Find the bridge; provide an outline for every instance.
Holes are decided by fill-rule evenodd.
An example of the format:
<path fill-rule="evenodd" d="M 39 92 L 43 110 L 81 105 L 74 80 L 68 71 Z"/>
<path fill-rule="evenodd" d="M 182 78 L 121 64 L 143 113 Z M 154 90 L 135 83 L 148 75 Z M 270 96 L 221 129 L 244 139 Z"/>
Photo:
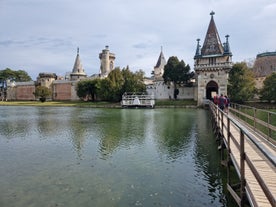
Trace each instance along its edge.
<path fill-rule="evenodd" d="M 255 112 L 253 116 L 248 115 L 243 112 L 238 110 L 235 106 L 229 108 L 229 112 L 228 114 L 221 110 L 213 103 L 209 101 L 209 108 L 212 116 L 212 125 L 218 141 L 218 148 L 221 152 L 221 163 L 227 167 L 227 189 L 240 207 L 247 205 L 264 207 L 269 206 L 276 207 L 276 152 L 275 137 L 273 138 L 276 134 L 276 129 L 275 125 L 271 124 L 271 114 L 268 112 L 268 122 L 265 122 L 255 117 Z M 256 129 L 256 123 L 264 125 L 268 132 L 267 134 Z M 235 171 L 240 181 L 234 181 L 233 176 L 229 176 Z M 242 115 L 251 121 L 244 121 L 237 116 Z M 251 126 L 247 123 L 252 122 Z M 272 118 L 276 118 L 276 114 L 274 113 L 275 116 Z"/>

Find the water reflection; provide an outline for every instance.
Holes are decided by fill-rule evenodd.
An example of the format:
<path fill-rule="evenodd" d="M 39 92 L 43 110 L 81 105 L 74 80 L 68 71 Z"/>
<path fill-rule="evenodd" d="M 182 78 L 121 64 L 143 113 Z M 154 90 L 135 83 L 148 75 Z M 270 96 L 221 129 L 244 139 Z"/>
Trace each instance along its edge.
<path fill-rule="evenodd" d="M 194 111 L 187 110 L 183 111 L 175 110 L 171 109 L 171 110 L 166 109 L 167 113 L 171 115 L 165 118 L 161 112 L 155 115 L 155 122 L 158 121 L 158 125 L 155 125 L 155 132 L 157 133 L 157 137 L 156 142 L 158 143 L 161 153 L 167 154 L 170 159 L 174 160 L 186 153 L 186 150 L 191 140 L 194 128 L 195 123 L 194 119 Z"/>
<path fill-rule="evenodd" d="M 219 158 L 214 142 L 208 117 L 205 110 L 164 109 L 145 110 L 141 109 L 133 110 L 72 108 L 20 107 L 0 107 L 0 128 L 6 127 L 5 130 L 0 130 L 1 137 L 0 142 L 0 204 L 6 207 L 13 206 L 65 206 L 69 207 L 78 206 L 184 206 L 227 206 L 228 202 L 223 191 Z"/>
<path fill-rule="evenodd" d="M 0 135 L 2 135 L 2 137 L 7 137 L 5 138 L 10 139 L 18 137 L 26 137 L 32 128 L 33 127 L 30 123 L 25 121 L 25 116 L 29 117 L 29 114 L 25 112 L 25 108 L 17 109 L 19 108 L 13 107 L 8 108 L 6 107 L 0 107 Z"/>
<path fill-rule="evenodd" d="M 220 164 L 220 154 L 218 150 L 214 135 L 208 133 L 212 127 L 207 111 L 197 111 L 198 118 L 197 125 L 196 144 L 194 145 L 194 149 L 195 169 L 196 173 L 195 176 L 200 179 L 206 180 L 208 191 L 211 198 L 211 204 L 213 205 L 219 200 L 223 205 L 227 205 L 226 199 L 228 199 L 231 206 L 237 206 L 232 199 L 226 196 L 227 192 L 224 190 L 222 185 L 225 174 L 222 173 L 223 170 Z M 209 161 L 212 160 L 212 162 Z"/>

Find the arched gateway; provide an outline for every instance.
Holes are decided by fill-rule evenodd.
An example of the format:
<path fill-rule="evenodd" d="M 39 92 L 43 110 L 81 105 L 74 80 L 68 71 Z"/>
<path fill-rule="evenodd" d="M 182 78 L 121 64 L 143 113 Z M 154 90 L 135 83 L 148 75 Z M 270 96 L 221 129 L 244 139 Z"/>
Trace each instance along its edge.
<path fill-rule="evenodd" d="M 212 99 L 217 93 L 218 95 L 218 84 L 214 81 L 210 81 L 206 86 L 206 98 L 208 99 Z"/>
<path fill-rule="evenodd" d="M 226 35 L 226 42 L 222 44 L 214 21 L 214 12 L 210 12 L 211 18 L 202 48 L 200 44 L 200 39 L 197 39 L 197 45 L 196 52 L 194 58 L 194 68 L 196 73 L 197 85 L 197 97 L 198 105 L 202 105 L 205 99 L 212 99 L 215 93 L 222 94 L 220 93 L 227 94 L 228 73 L 232 67 L 232 54 L 230 50 L 230 46 L 228 41 L 229 35 Z"/>

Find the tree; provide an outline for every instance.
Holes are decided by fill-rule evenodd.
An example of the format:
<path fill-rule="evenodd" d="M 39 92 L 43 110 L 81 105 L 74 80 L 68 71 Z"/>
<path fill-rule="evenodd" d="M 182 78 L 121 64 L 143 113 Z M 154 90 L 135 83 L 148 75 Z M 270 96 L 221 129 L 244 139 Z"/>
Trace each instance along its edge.
<path fill-rule="evenodd" d="M 122 96 L 125 92 L 146 92 L 146 87 L 143 82 L 144 72 L 140 70 L 134 73 L 130 71 L 128 67 L 122 71 L 117 67 L 109 73 L 108 77 L 103 79 L 83 80 L 79 81 L 76 87 L 77 95 L 82 99 L 86 99 L 94 101 L 96 100 L 111 101 L 117 102 L 121 100 Z"/>
<path fill-rule="evenodd" d="M 235 102 L 242 103 L 245 101 L 252 99 L 256 91 L 255 87 L 254 76 L 252 70 L 248 68 L 245 62 L 240 62 L 242 63 L 238 63 L 234 64 L 229 74 L 228 90 L 228 94 L 231 100 Z"/>
<path fill-rule="evenodd" d="M 80 99 L 85 99 L 95 101 L 97 97 L 99 91 L 100 83 L 100 79 L 95 79 L 91 80 L 87 79 L 88 80 L 82 80 L 77 83 L 76 89 L 78 97 L 82 98 Z"/>
<path fill-rule="evenodd" d="M 48 88 L 44 86 L 37 86 L 35 89 L 34 95 L 36 96 L 34 97 L 39 97 L 39 99 L 41 102 L 45 102 L 47 97 L 50 97 L 51 93 L 51 90 Z"/>
<path fill-rule="evenodd" d="M 173 56 L 169 58 L 167 63 L 164 68 L 164 72 L 163 77 L 165 83 L 167 84 L 172 82 L 174 86 L 174 98 L 177 99 L 177 95 L 179 94 L 179 90 L 177 88 L 177 84 L 182 84 L 187 85 L 189 84 L 189 80 L 192 78 L 193 74 L 193 73 L 190 72 L 190 66 L 185 64 L 185 63 L 182 59 L 180 62 L 176 56 Z"/>
<path fill-rule="evenodd" d="M 262 100 L 266 100 L 270 102 L 274 101 L 275 103 L 276 101 L 276 73 L 272 73 L 270 76 L 266 77 L 266 78 L 263 83 L 264 83 L 263 87 L 260 92 L 260 99 Z"/>
<path fill-rule="evenodd" d="M 18 82 L 25 82 L 33 80 L 31 78 L 26 71 L 22 70 L 15 71 L 9 68 L 4 69 L 6 70 L 0 70 L 0 81 L 1 79 L 4 80 L 10 80 Z"/>
<path fill-rule="evenodd" d="M 122 94 L 125 92 L 144 92 L 146 91 L 146 87 L 143 81 L 144 76 L 144 72 L 141 70 L 138 71 L 134 73 L 130 71 L 128 67 L 122 70 L 122 74 L 124 78 L 124 83 L 122 89 Z"/>
<path fill-rule="evenodd" d="M 107 85 L 111 86 L 107 89 L 105 90 L 109 91 L 110 102 L 111 101 L 119 101 L 121 100 L 122 92 L 122 88 L 125 82 L 125 80 L 121 71 L 120 68 L 116 68 L 110 72 L 107 78 L 107 79 L 109 83 Z"/>

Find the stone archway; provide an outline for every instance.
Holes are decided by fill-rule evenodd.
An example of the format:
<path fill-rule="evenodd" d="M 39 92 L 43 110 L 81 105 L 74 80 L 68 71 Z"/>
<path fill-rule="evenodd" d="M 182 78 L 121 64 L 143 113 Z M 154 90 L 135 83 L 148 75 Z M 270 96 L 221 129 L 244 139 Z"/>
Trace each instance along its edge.
<path fill-rule="evenodd" d="M 211 81 L 207 83 L 206 88 L 206 98 L 208 99 L 212 99 L 214 95 L 214 94 L 218 94 L 218 85 L 215 81 Z"/>

